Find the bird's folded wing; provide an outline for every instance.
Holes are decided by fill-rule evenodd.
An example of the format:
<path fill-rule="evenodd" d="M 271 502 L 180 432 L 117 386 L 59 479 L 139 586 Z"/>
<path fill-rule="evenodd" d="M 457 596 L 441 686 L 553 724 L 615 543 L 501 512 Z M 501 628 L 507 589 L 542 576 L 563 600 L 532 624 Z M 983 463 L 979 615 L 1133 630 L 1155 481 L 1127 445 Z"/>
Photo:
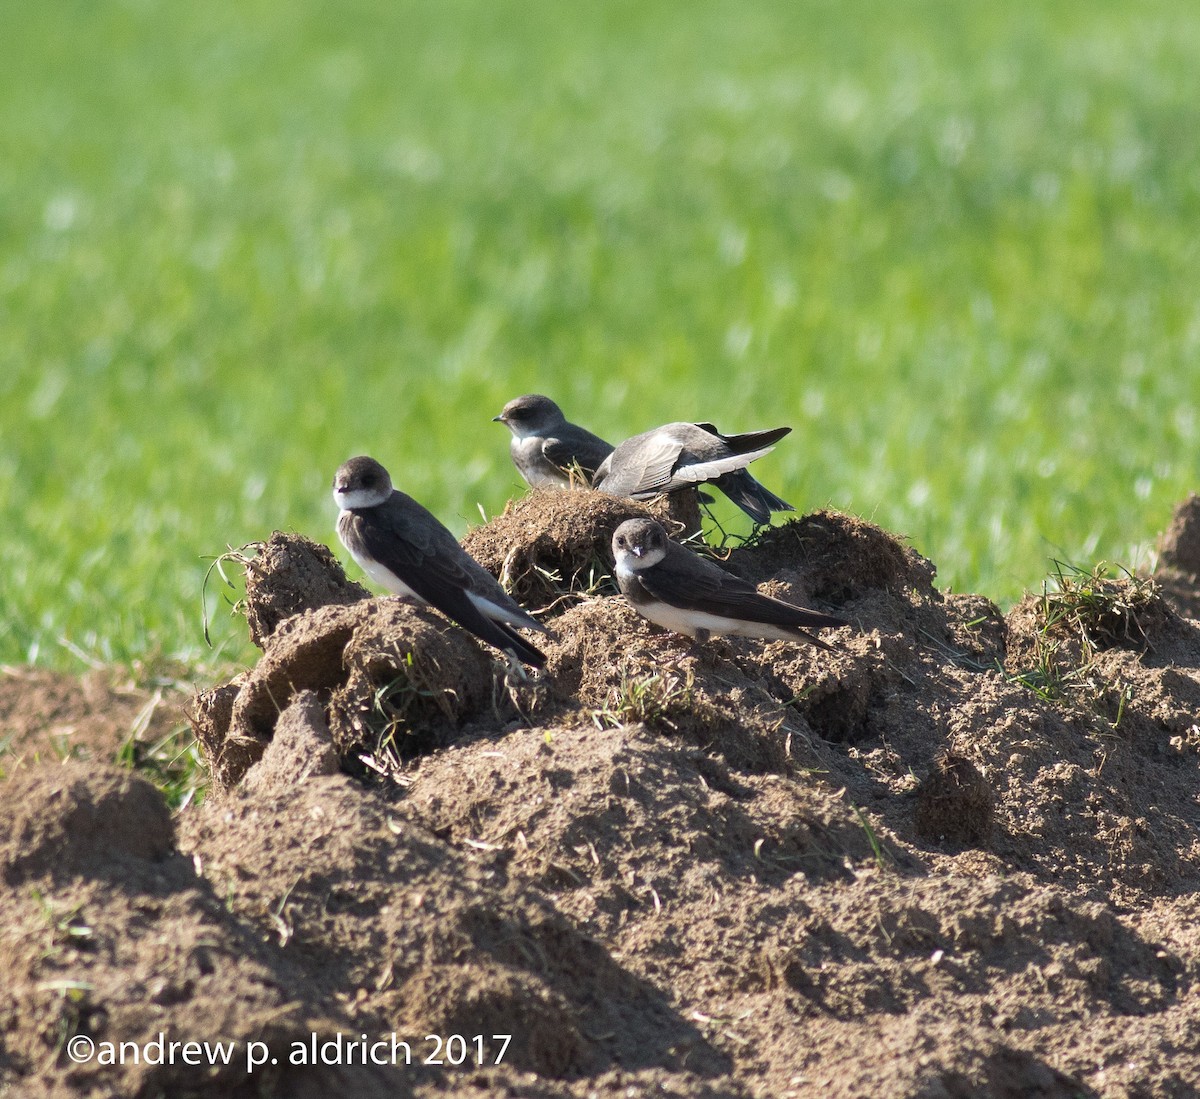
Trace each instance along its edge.
<path fill-rule="evenodd" d="M 817 627 L 846 625 L 842 619 L 791 605 L 760 593 L 755 586 L 681 547 L 669 557 L 670 568 L 651 568 L 637 574 L 642 586 L 654 597 L 677 607 L 732 618 L 742 618 L 789 627 Z"/>
<path fill-rule="evenodd" d="M 464 551 L 447 528 L 429 514 L 430 522 L 414 524 L 388 517 L 371 524 L 359 524 L 359 535 L 367 554 L 390 570 L 420 597 L 465 627 L 490 640 L 478 624 L 492 621 L 468 593 L 473 589 L 487 588 L 477 594 L 507 613 L 507 617 L 533 629 L 543 629 L 500 588 L 500 584 Z M 414 500 L 410 507 L 421 508 Z"/>
<path fill-rule="evenodd" d="M 543 456 L 556 467 L 565 472 L 575 463 L 589 476 L 593 474 L 612 450 L 610 446 L 598 438 L 591 439 L 585 438 L 568 440 L 552 437 L 544 440 L 541 449 Z"/>

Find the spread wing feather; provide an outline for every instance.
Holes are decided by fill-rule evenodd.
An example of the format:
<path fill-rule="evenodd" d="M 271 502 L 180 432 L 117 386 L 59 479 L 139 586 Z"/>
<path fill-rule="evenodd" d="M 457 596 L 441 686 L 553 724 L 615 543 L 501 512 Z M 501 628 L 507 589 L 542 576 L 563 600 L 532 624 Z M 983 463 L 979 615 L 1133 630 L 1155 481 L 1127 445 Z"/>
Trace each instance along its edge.
<path fill-rule="evenodd" d="M 772 446 L 792 431 L 791 427 L 786 426 L 778 428 L 733 435 L 722 436 L 723 440 L 730 449 L 737 453 L 742 453 L 749 450 Z"/>
<path fill-rule="evenodd" d="M 673 481 L 679 486 L 713 480 L 741 469 L 750 463 L 770 452 L 772 448 L 768 447 L 760 450 L 726 456 L 714 460 L 683 465 L 674 471 Z"/>
<path fill-rule="evenodd" d="M 732 474 L 768 453 L 775 442 L 791 431 L 786 427 L 723 437 L 711 423 L 676 422 L 626 440 L 600 463 L 594 481 L 595 486 L 613 494 L 639 498 L 677 490 Z"/>

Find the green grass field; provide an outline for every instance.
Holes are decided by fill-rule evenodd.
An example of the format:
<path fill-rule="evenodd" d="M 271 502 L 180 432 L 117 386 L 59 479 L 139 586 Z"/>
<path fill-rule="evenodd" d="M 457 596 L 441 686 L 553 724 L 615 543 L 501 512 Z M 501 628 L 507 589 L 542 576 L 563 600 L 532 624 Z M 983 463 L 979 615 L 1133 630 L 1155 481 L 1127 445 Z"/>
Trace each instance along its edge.
<path fill-rule="evenodd" d="M 201 641 L 202 558 L 285 527 L 333 542 L 332 470 L 348 455 L 369 451 L 390 466 L 398 483 L 460 531 L 519 491 L 503 428 L 488 421 L 511 395 L 550 392 L 574 418 L 615 440 L 672 418 L 712 418 L 729 431 L 791 423 L 796 430 L 755 472 L 803 511 L 831 504 L 905 533 L 939 565 L 942 583 L 1009 601 L 1045 576 L 1049 559 L 1143 561 L 1172 504 L 1200 481 L 1200 99 L 1196 87 L 1200 8 L 1187 0 L 1084 4 L 856 3 L 542 3 L 215 0 L 203 5 L 65 2 L 8 6 L 0 56 L 0 661 L 75 666 L 78 659 L 213 658 Z M 217 615 L 218 660 L 248 657 L 243 628 Z"/>

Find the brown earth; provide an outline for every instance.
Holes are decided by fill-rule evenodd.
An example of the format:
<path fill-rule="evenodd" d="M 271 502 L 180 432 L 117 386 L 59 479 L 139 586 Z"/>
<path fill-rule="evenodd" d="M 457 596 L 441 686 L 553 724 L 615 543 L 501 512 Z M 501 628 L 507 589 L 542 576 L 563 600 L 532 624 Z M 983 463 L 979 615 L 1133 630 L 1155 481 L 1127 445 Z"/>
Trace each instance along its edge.
<path fill-rule="evenodd" d="M 467 538 L 470 549 L 546 617 L 546 673 L 515 680 L 495 655 L 433 612 L 362 596 L 323 547 L 276 533 L 248 567 L 250 631 L 265 651 L 254 669 L 191 700 L 191 717 L 213 771 L 209 798 L 172 815 L 151 783 L 112 762 L 177 720 L 178 695 L 23 671 L 0 676 L 0 972 L 0 1096 L 157 1096 L 1182 1096 L 1200 1093 L 1200 806 L 1200 625 L 1197 621 L 1200 504 L 1185 502 L 1162 546 L 1163 589 L 1127 576 L 1088 583 L 1097 600 L 1081 609 L 1029 595 L 1006 618 L 984 597 L 940 594 L 932 565 L 885 531 L 828 511 L 786 522 L 726 555 L 725 566 L 780 596 L 839 614 L 855 626 L 825 634 L 837 650 L 719 638 L 701 647 L 653 628 L 611 591 L 606 543 L 614 525 L 641 505 L 575 492 L 531 495 Z M 233 1041 L 230 1065 L 146 1064 L 71 1063 L 70 1041 L 154 1043 Z M 348 1049 L 394 1035 L 410 1044 L 413 1065 L 346 1064 Z M 485 1065 L 421 1065 L 437 1048 L 425 1035 L 464 1035 Z M 316 1043 L 331 1059 L 341 1035 L 341 1065 L 291 1064 Z"/>

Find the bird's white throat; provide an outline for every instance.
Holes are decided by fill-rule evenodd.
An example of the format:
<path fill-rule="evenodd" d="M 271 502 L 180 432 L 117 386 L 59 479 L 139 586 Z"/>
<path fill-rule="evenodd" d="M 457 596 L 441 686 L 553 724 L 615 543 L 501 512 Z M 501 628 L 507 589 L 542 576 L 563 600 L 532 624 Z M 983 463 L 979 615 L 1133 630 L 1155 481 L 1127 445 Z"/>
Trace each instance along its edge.
<path fill-rule="evenodd" d="M 630 576 L 655 566 L 665 558 L 667 551 L 666 547 L 660 546 L 646 551 L 644 555 L 638 556 L 626 549 L 619 550 L 617 554 L 616 565 L 617 572 L 626 576 Z"/>
<path fill-rule="evenodd" d="M 334 488 L 333 495 L 336 503 L 341 509 L 346 510 L 366 508 L 378 506 L 388 499 L 389 494 L 378 490 L 360 489 L 343 490 Z"/>
<path fill-rule="evenodd" d="M 521 441 L 531 437 L 539 437 L 542 433 L 537 425 L 512 421 L 505 421 L 506 425 L 512 433 L 516 440 Z"/>

